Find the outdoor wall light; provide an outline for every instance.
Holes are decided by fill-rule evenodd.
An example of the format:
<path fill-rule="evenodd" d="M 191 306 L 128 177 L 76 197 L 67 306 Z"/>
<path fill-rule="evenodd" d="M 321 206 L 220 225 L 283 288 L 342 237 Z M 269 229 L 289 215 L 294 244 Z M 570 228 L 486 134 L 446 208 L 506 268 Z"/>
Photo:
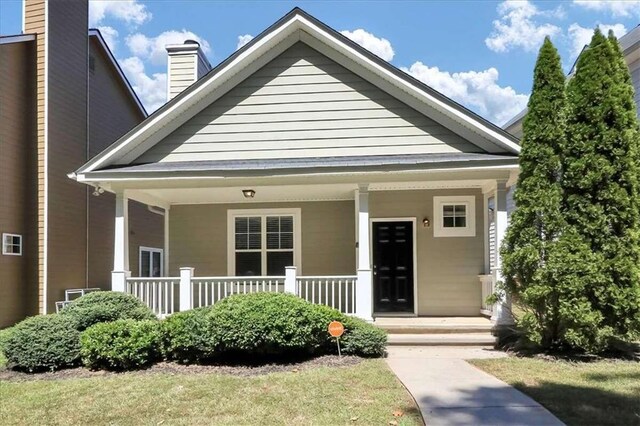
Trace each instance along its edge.
<path fill-rule="evenodd" d="M 92 195 L 97 197 L 98 196 L 104 193 L 104 189 L 102 187 L 98 186 L 96 186 L 93 191 Z"/>
<path fill-rule="evenodd" d="M 422 221 L 423 225 L 425 228 L 429 228 L 430 226 L 430 222 L 429 218 L 425 217 Z"/>
<path fill-rule="evenodd" d="M 254 198 L 256 191 L 252 189 L 244 189 L 243 191 L 242 189 L 243 196 L 246 198 Z"/>

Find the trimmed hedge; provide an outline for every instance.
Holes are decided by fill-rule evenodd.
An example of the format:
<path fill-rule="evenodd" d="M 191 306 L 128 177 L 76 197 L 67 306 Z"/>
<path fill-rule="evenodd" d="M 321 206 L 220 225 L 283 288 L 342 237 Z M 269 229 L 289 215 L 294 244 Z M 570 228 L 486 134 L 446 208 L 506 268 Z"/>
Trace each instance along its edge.
<path fill-rule="evenodd" d="M 145 320 L 157 320 L 155 314 L 142 302 L 134 296 L 119 292 L 105 291 L 100 291 L 87 294 L 74 301 L 62 310 L 60 316 L 70 317 L 76 324 L 78 330 L 82 331 L 97 323 L 110 322 L 122 319 Z"/>
<path fill-rule="evenodd" d="M 74 321 L 67 317 L 53 314 L 49 315 L 37 316 L 28 318 L 14 326 L 5 338 L 3 350 L 9 365 L 14 368 L 31 372 L 47 370 L 54 370 L 75 365 L 79 362 L 80 350 L 80 333 L 76 330 Z"/>
<path fill-rule="evenodd" d="M 255 293 L 251 294 L 230 296 L 212 307 L 209 315 L 213 324 L 212 337 L 217 343 L 217 351 L 219 355 L 236 354 L 267 356 L 287 356 L 309 355 L 326 352 L 329 341 L 327 326 L 330 321 L 342 318 L 342 314 L 336 311 L 315 306 L 294 295 L 278 293 Z"/>
<path fill-rule="evenodd" d="M 387 342 L 387 334 L 384 330 L 373 325 L 359 318 L 345 316 L 344 322 L 345 330 L 344 336 L 340 339 L 343 353 L 352 355 L 356 355 L 366 357 L 380 357 L 385 355 Z"/>
<path fill-rule="evenodd" d="M 162 353 L 166 359 L 184 363 L 197 363 L 211 360 L 216 354 L 218 343 L 217 336 L 214 332 L 214 325 L 210 317 L 211 308 L 206 307 L 173 314 L 161 322 L 160 328 L 162 336 Z"/>
<path fill-rule="evenodd" d="M 84 331 L 81 337 L 81 355 L 84 366 L 95 369 L 126 370 L 140 368 L 152 363 L 160 358 L 160 335 L 158 322 L 149 320 L 139 321 L 128 319 L 123 319 L 112 322 L 95 324 Z"/>

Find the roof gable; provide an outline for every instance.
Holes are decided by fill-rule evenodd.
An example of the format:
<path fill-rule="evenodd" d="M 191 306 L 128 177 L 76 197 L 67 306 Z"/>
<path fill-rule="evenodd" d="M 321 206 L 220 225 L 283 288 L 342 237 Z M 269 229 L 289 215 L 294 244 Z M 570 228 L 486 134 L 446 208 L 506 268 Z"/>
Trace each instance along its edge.
<path fill-rule="evenodd" d="M 206 76 L 193 85 L 80 169 L 77 175 L 111 166 L 119 166 L 131 164 L 189 120 L 222 97 L 250 76 L 298 42 L 303 42 L 315 50 L 404 104 L 426 116 L 448 129 L 455 129 L 455 133 L 485 152 L 500 154 L 518 154 L 519 148 L 512 136 L 399 70 L 298 9 L 294 10 L 214 69 Z"/>
<path fill-rule="evenodd" d="M 262 159 L 370 155 L 468 153 L 486 152 L 438 123 L 404 104 L 352 72 L 303 43 L 298 42 L 203 110 L 132 162 L 136 164 L 162 162 Z"/>

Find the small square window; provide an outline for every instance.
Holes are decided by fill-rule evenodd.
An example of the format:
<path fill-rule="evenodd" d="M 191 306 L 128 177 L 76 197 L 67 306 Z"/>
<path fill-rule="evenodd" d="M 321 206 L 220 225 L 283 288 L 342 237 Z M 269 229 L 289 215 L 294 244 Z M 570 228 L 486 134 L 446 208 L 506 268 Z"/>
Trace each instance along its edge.
<path fill-rule="evenodd" d="M 22 256 L 22 235 L 14 234 L 2 233 L 2 255 L 9 255 Z"/>
<path fill-rule="evenodd" d="M 475 236 L 475 196 L 439 196 L 434 198 L 434 237 L 471 237 Z"/>

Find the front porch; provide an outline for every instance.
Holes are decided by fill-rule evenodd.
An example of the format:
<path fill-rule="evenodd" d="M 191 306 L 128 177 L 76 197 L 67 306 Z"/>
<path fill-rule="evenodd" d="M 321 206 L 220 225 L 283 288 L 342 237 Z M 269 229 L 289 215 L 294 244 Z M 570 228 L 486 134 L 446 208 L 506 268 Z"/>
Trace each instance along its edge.
<path fill-rule="evenodd" d="M 507 179 L 490 179 L 354 184 L 324 184 L 190 188 L 142 187 L 116 189 L 116 232 L 112 289 L 129 293 L 141 299 L 160 316 L 216 303 L 229 295 L 259 292 L 286 292 L 367 320 L 386 317 L 484 316 L 496 323 L 509 321 L 507 301 L 494 305 L 485 303 L 499 277 L 499 254 L 496 249 L 506 229 L 508 189 Z M 139 269 L 156 270 L 155 277 L 131 277 L 129 273 L 127 199 L 134 199 L 161 207 L 165 213 L 165 240 L 160 267 Z M 254 192 L 250 198 L 242 194 L 248 187 Z"/>

